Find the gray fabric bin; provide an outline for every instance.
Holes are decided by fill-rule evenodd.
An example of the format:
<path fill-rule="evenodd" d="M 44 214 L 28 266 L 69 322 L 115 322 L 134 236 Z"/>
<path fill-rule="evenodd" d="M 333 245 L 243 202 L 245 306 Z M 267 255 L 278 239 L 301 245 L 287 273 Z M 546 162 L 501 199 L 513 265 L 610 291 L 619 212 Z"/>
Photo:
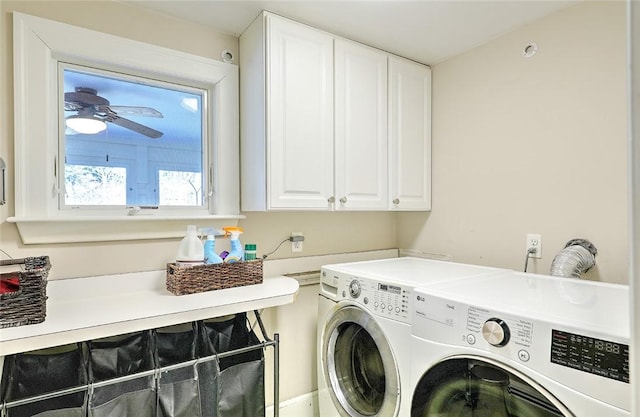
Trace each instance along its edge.
<path fill-rule="evenodd" d="M 158 404 L 157 417 L 202 417 L 197 372 L 195 365 L 162 372 L 159 376 L 158 385 Z M 156 362 L 159 367 L 177 364 L 190 361 L 196 359 L 196 323 L 191 323 L 157 329 L 155 330 Z"/>
<path fill-rule="evenodd" d="M 199 364 L 198 368 L 200 395 L 202 407 L 203 417 L 255 417 L 264 416 L 265 403 L 264 390 L 264 354 L 262 348 L 244 353 L 226 356 L 217 360 Z M 242 313 L 224 320 L 219 319 L 202 321 L 198 323 L 198 332 L 199 354 L 203 357 L 228 352 L 237 349 L 258 345 L 260 341 L 248 325 L 246 314 Z"/>
<path fill-rule="evenodd" d="M 92 382 L 106 381 L 110 379 L 128 376 L 141 372 L 153 370 L 155 366 L 151 330 L 95 340 L 88 342 L 89 350 L 89 377 Z M 89 394 L 88 417 L 156 417 L 156 399 L 155 380 L 153 376 L 145 376 L 102 386 L 96 387 Z"/>

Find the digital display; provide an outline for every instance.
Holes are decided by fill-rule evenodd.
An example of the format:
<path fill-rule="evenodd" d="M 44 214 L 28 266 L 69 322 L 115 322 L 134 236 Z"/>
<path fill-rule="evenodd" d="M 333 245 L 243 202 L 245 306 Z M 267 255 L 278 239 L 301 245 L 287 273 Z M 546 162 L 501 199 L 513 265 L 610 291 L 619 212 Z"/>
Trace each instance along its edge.
<path fill-rule="evenodd" d="M 392 285 L 384 284 L 378 284 L 378 290 L 387 292 L 395 294 L 401 294 L 401 287 Z"/>
<path fill-rule="evenodd" d="M 551 362 L 593 374 L 624 382 L 629 384 L 629 349 L 628 345 L 561 331 L 553 329 L 552 333 Z"/>

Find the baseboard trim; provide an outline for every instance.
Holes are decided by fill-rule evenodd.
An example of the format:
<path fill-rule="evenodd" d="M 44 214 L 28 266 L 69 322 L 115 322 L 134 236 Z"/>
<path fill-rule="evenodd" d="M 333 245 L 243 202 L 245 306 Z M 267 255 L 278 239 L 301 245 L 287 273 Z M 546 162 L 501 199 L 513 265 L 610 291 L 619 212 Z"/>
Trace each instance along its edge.
<path fill-rule="evenodd" d="M 280 403 L 279 414 L 280 417 L 319 417 L 318 404 L 318 398 L 317 391 L 312 392 L 284 401 Z M 274 413 L 273 406 L 269 406 L 266 410 L 266 417 L 273 417 Z"/>

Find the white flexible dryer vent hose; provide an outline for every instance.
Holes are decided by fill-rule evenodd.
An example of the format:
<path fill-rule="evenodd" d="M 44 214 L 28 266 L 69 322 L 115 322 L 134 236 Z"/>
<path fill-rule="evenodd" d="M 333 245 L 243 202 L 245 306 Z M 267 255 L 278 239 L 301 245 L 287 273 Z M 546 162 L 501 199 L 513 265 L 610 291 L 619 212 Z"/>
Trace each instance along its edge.
<path fill-rule="evenodd" d="M 585 239 L 573 239 L 568 242 L 563 250 L 558 253 L 553 260 L 551 266 L 551 275 L 555 276 L 571 278 L 581 278 L 582 274 L 586 272 L 595 265 L 595 257 L 598 251 L 592 243 Z"/>

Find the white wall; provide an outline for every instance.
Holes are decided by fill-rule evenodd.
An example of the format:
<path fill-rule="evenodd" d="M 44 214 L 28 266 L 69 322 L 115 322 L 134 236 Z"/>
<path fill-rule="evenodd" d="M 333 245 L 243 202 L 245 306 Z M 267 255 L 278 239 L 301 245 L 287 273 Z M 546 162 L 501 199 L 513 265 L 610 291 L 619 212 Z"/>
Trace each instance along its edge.
<path fill-rule="evenodd" d="M 530 262 L 530 272 L 548 273 L 554 255 L 572 238 L 588 238 L 599 250 L 596 267 L 587 274 L 588 278 L 626 284 L 628 266 L 626 48 L 625 2 L 585 2 L 545 18 L 433 67 L 433 210 L 427 214 L 400 214 L 397 222 L 399 247 L 451 255 L 455 261 L 512 268 L 522 270 L 525 258 L 525 234 L 534 232 L 542 235 L 542 259 Z M 538 53 L 531 59 L 522 58 L 523 47 L 531 40 L 539 45 Z"/>

